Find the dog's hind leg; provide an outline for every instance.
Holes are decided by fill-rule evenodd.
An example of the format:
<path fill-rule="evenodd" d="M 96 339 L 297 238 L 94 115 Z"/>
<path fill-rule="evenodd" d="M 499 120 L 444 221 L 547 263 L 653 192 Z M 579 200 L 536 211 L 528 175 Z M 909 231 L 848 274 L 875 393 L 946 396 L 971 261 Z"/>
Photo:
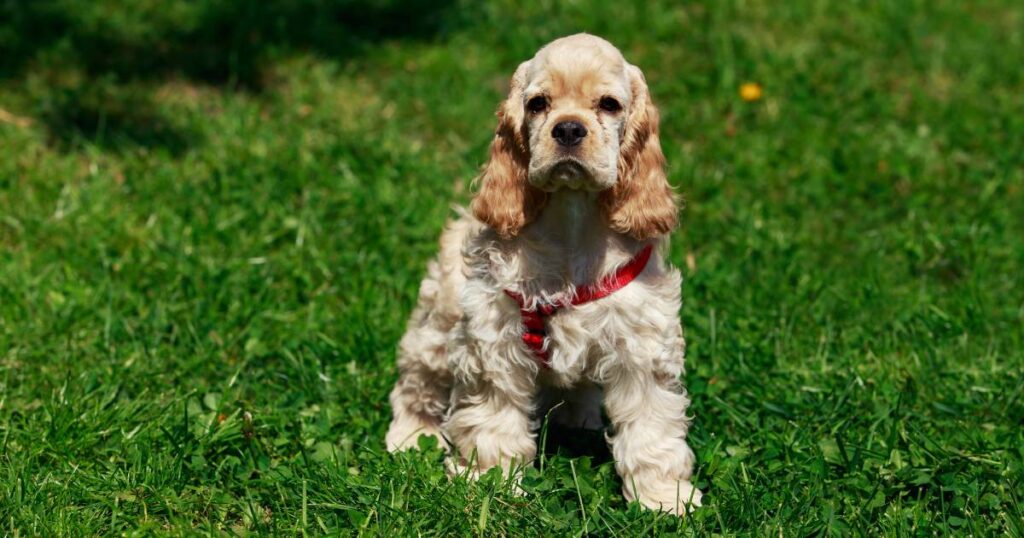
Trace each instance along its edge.
<path fill-rule="evenodd" d="M 411 316 L 407 330 L 399 345 L 397 362 L 400 376 L 390 395 L 393 418 L 385 438 L 387 450 L 394 451 L 417 446 L 419 435 L 437 436 L 440 446 L 447 448 L 440 432 L 440 424 L 447 411 L 452 383 L 452 375 L 448 366 L 446 343 L 450 332 L 462 314 L 458 301 L 459 293 L 465 281 L 461 248 L 463 241 L 474 225 L 473 221 L 461 220 L 450 223 L 442 235 L 440 254 L 428 265 L 428 274 L 421 284 L 418 303 Z"/>
<path fill-rule="evenodd" d="M 388 451 L 393 451 L 416 447 L 420 435 L 434 436 L 443 448 L 444 442 L 440 435 L 440 423 L 447 409 L 452 380 L 447 364 L 445 345 L 451 325 L 447 319 L 437 319 L 436 312 L 428 310 L 433 306 L 433 298 L 429 296 L 437 282 L 428 277 L 422 284 L 419 304 L 413 314 L 407 331 L 399 345 L 398 358 L 399 378 L 390 395 L 393 417 L 385 439 Z"/>

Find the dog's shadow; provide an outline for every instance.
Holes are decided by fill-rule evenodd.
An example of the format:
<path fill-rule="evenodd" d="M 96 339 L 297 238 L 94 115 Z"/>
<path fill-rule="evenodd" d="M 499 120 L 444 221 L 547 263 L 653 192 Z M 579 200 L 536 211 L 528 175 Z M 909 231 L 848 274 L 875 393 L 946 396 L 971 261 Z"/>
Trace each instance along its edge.
<path fill-rule="evenodd" d="M 594 430 L 568 427 L 559 425 L 549 421 L 545 421 L 539 436 L 540 445 L 538 450 L 548 458 L 556 455 L 574 458 L 584 456 L 589 456 L 595 465 L 612 461 L 612 457 L 605 435 L 606 429 Z"/>

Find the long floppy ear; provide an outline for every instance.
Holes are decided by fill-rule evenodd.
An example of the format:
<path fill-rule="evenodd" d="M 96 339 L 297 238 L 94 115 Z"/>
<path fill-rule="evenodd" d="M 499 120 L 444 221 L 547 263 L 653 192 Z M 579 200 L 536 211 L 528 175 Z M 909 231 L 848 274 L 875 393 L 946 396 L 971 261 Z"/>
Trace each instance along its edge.
<path fill-rule="evenodd" d="M 651 99 L 643 74 L 636 66 L 628 65 L 633 96 L 620 149 L 618 165 L 618 180 L 614 186 L 601 194 L 601 204 L 610 227 L 617 232 L 628 234 L 640 240 L 670 232 L 677 225 L 677 209 L 675 197 L 666 177 L 664 155 L 661 148 L 659 136 L 659 114 Z"/>
<path fill-rule="evenodd" d="M 528 136 L 526 132 L 523 94 L 529 61 L 521 63 L 512 78 L 509 96 L 498 108 L 498 124 L 493 142 L 490 147 L 490 157 L 482 172 L 473 182 L 479 184 L 479 190 L 472 202 L 471 209 L 476 217 L 496 231 L 501 238 L 507 239 L 517 235 L 522 228 L 536 217 L 546 201 L 546 193 L 528 184 L 527 177 L 530 157 Z"/>

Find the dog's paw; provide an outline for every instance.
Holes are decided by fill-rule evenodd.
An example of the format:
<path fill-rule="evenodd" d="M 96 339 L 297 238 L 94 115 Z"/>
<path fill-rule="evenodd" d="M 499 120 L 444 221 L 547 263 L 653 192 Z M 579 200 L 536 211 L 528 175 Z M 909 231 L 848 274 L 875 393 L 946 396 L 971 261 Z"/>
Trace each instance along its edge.
<path fill-rule="evenodd" d="M 400 423 L 394 420 L 391 424 L 385 438 L 386 447 L 389 452 L 395 452 L 410 449 L 416 449 L 419 445 L 419 437 L 424 436 L 433 437 L 437 439 L 438 446 L 443 449 L 447 449 L 447 443 L 443 438 L 439 428 L 430 424 L 407 422 Z"/>
<path fill-rule="evenodd" d="M 627 501 L 636 500 L 647 509 L 664 511 L 681 516 L 701 506 L 702 492 L 687 481 L 682 480 L 653 484 L 628 484 L 623 487 L 623 494 Z"/>
<path fill-rule="evenodd" d="M 448 476 L 452 478 L 459 477 L 463 477 L 470 481 L 474 481 L 480 478 L 481 473 L 479 469 L 476 465 L 469 465 L 467 461 L 463 458 L 458 458 L 454 456 L 447 456 L 444 461 L 445 469 Z"/>
<path fill-rule="evenodd" d="M 477 465 L 469 465 L 465 459 L 450 456 L 445 458 L 445 468 L 449 478 L 462 477 L 470 481 L 476 481 L 487 472 L 481 470 Z M 522 466 L 511 465 L 501 467 L 502 473 L 506 480 L 506 484 L 509 485 L 509 492 L 517 496 L 526 496 L 526 491 L 521 484 L 524 472 Z"/>

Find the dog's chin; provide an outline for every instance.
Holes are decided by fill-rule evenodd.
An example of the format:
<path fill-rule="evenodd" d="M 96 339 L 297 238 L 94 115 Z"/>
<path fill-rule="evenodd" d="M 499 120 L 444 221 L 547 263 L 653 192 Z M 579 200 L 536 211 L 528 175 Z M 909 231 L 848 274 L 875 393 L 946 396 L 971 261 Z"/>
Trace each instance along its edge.
<path fill-rule="evenodd" d="M 553 192 L 564 189 L 571 190 L 595 192 L 603 190 L 607 188 L 585 164 L 575 159 L 565 159 L 544 168 L 530 175 L 529 181 L 535 187 L 546 192 Z"/>

